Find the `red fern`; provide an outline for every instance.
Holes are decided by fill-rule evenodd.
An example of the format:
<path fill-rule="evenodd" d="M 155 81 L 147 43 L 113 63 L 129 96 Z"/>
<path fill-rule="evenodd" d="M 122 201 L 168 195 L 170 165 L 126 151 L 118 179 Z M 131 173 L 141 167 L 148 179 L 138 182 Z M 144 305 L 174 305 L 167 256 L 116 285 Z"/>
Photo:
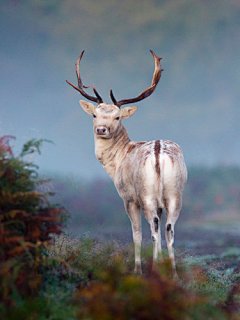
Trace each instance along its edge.
<path fill-rule="evenodd" d="M 5 136 L 0 139 L 0 241 L 0 299 L 12 303 L 11 295 L 17 291 L 19 295 L 32 295 L 37 292 L 40 282 L 41 277 L 39 273 L 39 268 L 41 265 L 45 248 L 51 238 L 51 234 L 59 234 L 62 229 L 62 220 L 66 210 L 62 207 L 50 205 L 47 193 L 36 192 L 36 188 L 39 183 L 36 167 L 30 163 L 26 164 L 23 160 L 14 156 L 9 141 L 15 137 L 9 136 Z M 36 142 L 39 149 L 40 145 L 39 141 L 30 141 L 29 148 L 33 148 L 33 144 Z M 28 150 L 27 143 L 24 147 L 25 154 Z"/>
<path fill-rule="evenodd" d="M 15 137 L 10 135 L 6 135 L 2 137 L 0 137 L 0 154 L 5 154 L 7 156 L 13 156 L 12 148 L 9 143 L 9 141 L 15 139 Z"/>

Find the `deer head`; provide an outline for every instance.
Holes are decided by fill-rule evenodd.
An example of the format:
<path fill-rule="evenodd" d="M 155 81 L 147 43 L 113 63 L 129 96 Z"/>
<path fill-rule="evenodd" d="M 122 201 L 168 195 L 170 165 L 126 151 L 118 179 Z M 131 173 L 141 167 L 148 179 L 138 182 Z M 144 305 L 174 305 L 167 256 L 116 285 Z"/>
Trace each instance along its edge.
<path fill-rule="evenodd" d="M 95 107 L 92 103 L 80 100 L 80 104 L 84 111 L 93 116 L 94 134 L 100 138 L 111 138 L 116 135 L 117 135 L 121 126 L 121 120 L 129 117 L 134 114 L 137 109 L 138 108 L 134 106 L 130 107 L 126 107 L 122 109 L 112 104 L 108 104 L 102 103 Z"/>
<path fill-rule="evenodd" d="M 132 106 L 121 109 L 122 105 L 138 102 L 146 98 L 151 95 L 154 91 L 160 79 L 162 70 L 161 68 L 160 61 L 162 58 L 157 57 L 154 52 L 150 50 L 153 56 L 155 63 L 155 68 L 152 81 L 151 86 L 144 91 L 137 97 L 128 99 L 124 99 L 117 101 L 111 88 L 110 92 L 110 96 L 113 104 L 108 104 L 104 103 L 101 97 L 93 84 L 93 91 L 96 96 L 91 96 L 84 91 L 84 88 L 88 88 L 88 86 L 84 86 L 81 79 L 79 71 L 79 66 L 84 52 L 83 50 L 77 61 L 76 66 L 76 73 L 78 81 L 78 87 L 66 80 L 66 82 L 79 92 L 86 98 L 89 100 L 97 103 L 96 107 L 92 103 L 80 100 L 80 104 L 84 111 L 93 116 L 94 128 L 94 132 L 97 137 L 102 138 L 112 138 L 118 132 L 121 127 L 121 120 L 127 118 L 131 116 L 136 112 L 137 108 L 136 106 Z"/>

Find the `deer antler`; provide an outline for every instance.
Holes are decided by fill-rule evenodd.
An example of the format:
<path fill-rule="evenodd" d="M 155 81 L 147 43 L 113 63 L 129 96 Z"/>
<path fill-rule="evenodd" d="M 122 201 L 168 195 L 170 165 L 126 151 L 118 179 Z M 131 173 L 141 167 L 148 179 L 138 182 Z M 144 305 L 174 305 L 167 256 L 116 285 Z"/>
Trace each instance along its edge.
<path fill-rule="evenodd" d="M 150 51 L 154 57 L 155 65 L 155 70 L 153 76 L 152 82 L 150 87 L 144 91 L 138 96 L 135 98 L 125 99 L 118 101 L 114 97 L 112 89 L 110 91 L 110 96 L 114 104 L 120 108 L 121 106 L 126 104 L 133 103 L 140 101 L 146 98 L 151 95 L 154 91 L 160 79 L 162 71 L 160 61 L 162 58 L 159 57 L 155 55 L 155 54 L 151 49 Z"/>
<path fill-rule="evenodd" d="M 83 50 L 77 61 L 76 66 L 76 73 L 78 81 L 78 87 L 77 87 L 68 81 L 67 80 L 65 81 L 75 89 L 80 92 L 83 96 L 89 100 L 94 101 L 92 102 L 96 102 L 99 104 L 103 102 L 102 98 L 101 97 L 98 93 L 93 83 L 93 90 L 96 96 L 96 97 L 88 95 L 83 89 L 83 88 L 87 88 L 90 86 L 84 86 L 82 83 L 81 76 L 80 78 L 79 68 L 80 62 L 84 53 L 84 51 Z"/>

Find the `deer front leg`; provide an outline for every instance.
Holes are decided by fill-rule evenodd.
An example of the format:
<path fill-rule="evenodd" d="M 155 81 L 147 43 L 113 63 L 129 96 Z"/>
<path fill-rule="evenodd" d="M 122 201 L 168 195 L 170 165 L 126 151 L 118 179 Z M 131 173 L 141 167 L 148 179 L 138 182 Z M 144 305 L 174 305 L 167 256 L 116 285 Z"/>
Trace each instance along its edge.
<path fill-rule="evenodd" d="M 133 238 L 135 254 L 135 267 L 134 272 L 140 274 L 142 273 L 141 262 L 141 248 L 142 236 L 141 223 L 141 219 L 139 207 L 133 200 L 131 197 L 124 202 L 126 211 L 129 217 L 131 222 Z"/>

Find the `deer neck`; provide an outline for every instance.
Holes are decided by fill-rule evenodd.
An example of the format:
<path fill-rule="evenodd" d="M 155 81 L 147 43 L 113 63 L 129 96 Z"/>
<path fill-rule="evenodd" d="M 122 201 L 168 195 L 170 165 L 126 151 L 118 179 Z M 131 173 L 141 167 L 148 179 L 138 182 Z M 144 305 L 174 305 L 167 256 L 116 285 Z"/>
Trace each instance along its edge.
<path fill-rule="evenodd" d="M 122 158 L 124 155 L 124 150 L 130 141 L 129 137 L 126 130 L 122 124 L 121 125 L 116 135 L 109 139 L 106 139 L 100 138 L 95 135 L 95 154 L 97 158 L 103 166 L 105 170 L 112 179 L 114 180 L 115 173 L 119 163 L 121 163 Z"/>

